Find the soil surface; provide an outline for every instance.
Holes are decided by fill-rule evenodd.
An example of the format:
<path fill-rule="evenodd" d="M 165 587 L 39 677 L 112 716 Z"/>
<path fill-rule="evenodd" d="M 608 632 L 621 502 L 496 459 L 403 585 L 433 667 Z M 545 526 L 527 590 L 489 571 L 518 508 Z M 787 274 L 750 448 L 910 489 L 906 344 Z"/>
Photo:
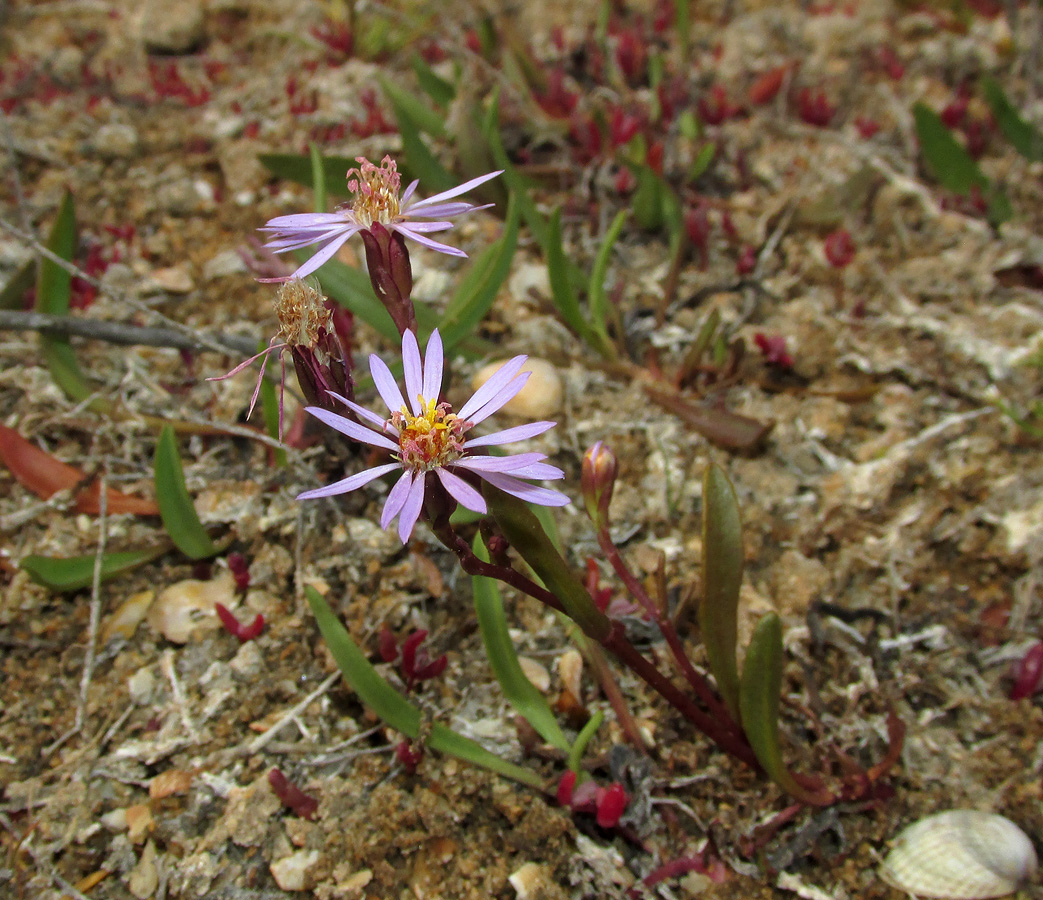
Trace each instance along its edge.
<path fill-rule="evenodd" d="M 1040 845 L 1043 717 L 1038 701 L 1009 699 L 1012 667 L 1039 636 L 1043 589 L 1043 480 L 1039 440 L 1015 422 L 1039 398 L 1043 328 L 1043 165 L 1020 156 L 992 119 L 979 85 L 992 76 L 1026 120 L 1042 123 L 1038 3 L 693 3 L 686 47 L 666 6 L 614 4 L 605 37 L 596 4 L 525 4 L 508 12 L 476 5 L 358 4 L 352 31 L 338 23 L 342 7 L 305 0 L 60 0 L 2 4 L 0 266 L 5 284 L 37 256 L 69 191 L 79 231 L 75 264 L 102 283 L 73 282 L 73 318 L 181 330 L 195 350 L 76 337 L 70 342 L 93 395 L 73 401 L 57 384 L 36 331 L 0 331 L 0 424 L 80 472 L 55 496 L 0 468 L 0 896 L 15 898 L 620 898 L 663 865 L 710 847 L 726 875 L 719 883 L 694 870 L 659 882 L 650 896 L 899 898 L 877 870 L 899 828 L 935 810 L 975 807 L 1008 815 Z M 462 403 L 481 364 L 523 352 L 550 364 L 528 414 L 559 425 L 530 444 L 566 472 L 563 489 L 576 501 L 555 518 L 576 569 L 600 554 L 578 491 L 581 456 L 598 439 L 620 457 L 612 529 L 630 566 L 669 604 L 697 665 L 706 665 L 692 610 L 700 593 L 702 472 L 716 461 L 733 480 L 743 512 L 746 561 L 740 640 L 768 610 L 785 621 L 784 741 L 794 768 L 838 772 L 842 754 L 868 768 L 887 752 L 889 711 L 906 723 L 904 748 L 879 801 L 798 810 L 774 831 L 761 828 L 789 805 L 782 791 L 730 760 L 631 674 L 613 669 L 648 751 L 637 754 L 560 622 L 534 600 L 503 592 L 517 650 L 571 737 L 598 710 L 607 714 L 584 759 L 600 785 L 625 776 L 631 804 L 619 828 L 604 829 L 552 800 L 565 762 L 521 728 L 492 676 L 471 605 L 470 580 L 422 524 L 407 548 L 377 525 L 386 489 L 380 482 L 340 499 L 298 503 L 296 494 L 367 465 L 365 453 L 304 420 L 291 374 L 286 394 L 290 464 L 279 466 L 258 413 L 246 420 L 255 374 L 214 381 L 249 354 L 207 350 L 206 335 L 237 335 L 248 349 L 273 336 L 275 286 L 257 282 L 256 229 L 274 216 L 312 209 L 312 192 L 267 170 L 259 153 L 406 157 L 381 78 L 426 102 L 411 61 L 419 53 L 457 90 L 430 151 L 462 181 L 492 167 L 465 135 L 473 107 L 499 90 L 502 140 L 544 214 L 560 208 L 567 255 L 588 273 L 614 215 L 631 210 L 608 264 L 609 333 L 623 354 L 611 365 L 569 331 L 555 310 L 540 242 L 524 224 L 508 277 L 477 333 L 486 352 L 454 359 L 449 398 Z M 416 693 L 425 713 L 545 778 L 547 795 L 430 751 L 410 773 L 394 751 L 402 738 L 382 725 L 339 677 L 303 596 L 314 585 L 383 674 L 399 685 L 397 668 L 380 663 L 380 633 L 425 630 L 431 655 L 447 654 L 447 670 Z M 190 497 L 222 553 L 201 564 L 168 547 L 160 518 L 84 501 L 79 477 L 153 500 L 153 456 L 162 423 L 174 423 Z M 921 155 L 912 111 L 918 101 L 942 115 L 1013 212 L 995 228 L 981 197 L 948 194 Z M 413 246 L 415 297 L 439 310 L 503 228 L 503 201 L 461 220 L 444 239 L 471 255 L 461 261 Z M 618 111 L 636 114 L 650 157 L 680 199 L 690 246 L 676 266 L 663 228 L 645 228 Z M 154 560 L 95 586 L 60 593 L 33 581 L 22 560 L 156 547 Z M 720 444 L 722 409 L 774 427 L 741 454 Z M 713 313 L 726 337 L 678 387 L 674 376 Z M 220 625 L 214 603 L 265 623 L 261 636 L 242 644 Z M 356 319 L 353 353 L 393 358 L 396 346 Z M 655 384 L 718 424 L 699 428 L 648 390 Z M 275 767 L 318 806 L 283 803 L 268 778 Z M 535 103 L 513 47 L 528 46 L 545 83 Z M 671 670 L 664 646 L 636 619 L 642 650 Z M 0 305 L 26 311 L 35 301 L 23 286 Z M 233 553 L 246 560 L 250 587 L 237 589 Z M 348 243 L 338 259 L 364 267 L 361 244 Z M 626 599 L 603 561 L 600 582 Z"/>

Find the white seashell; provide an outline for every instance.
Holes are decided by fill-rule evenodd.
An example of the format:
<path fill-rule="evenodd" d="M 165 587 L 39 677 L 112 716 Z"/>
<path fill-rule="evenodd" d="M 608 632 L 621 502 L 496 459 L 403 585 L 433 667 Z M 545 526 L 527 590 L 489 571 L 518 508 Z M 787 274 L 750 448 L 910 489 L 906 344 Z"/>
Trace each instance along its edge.
<path fill-rule="evenodd" d="M 1012 894 L 1035 874 L 1038 864 L 1035 850 L 1030 840 L 1018 826 L 1003 816 L 971 810 L 955 810 L 929 816 L 905 828 L 897 837 L 894 846 L 881 867 L 881 877 L 891 885 L 919 897 L 953 900 L 983 900 Z"/>

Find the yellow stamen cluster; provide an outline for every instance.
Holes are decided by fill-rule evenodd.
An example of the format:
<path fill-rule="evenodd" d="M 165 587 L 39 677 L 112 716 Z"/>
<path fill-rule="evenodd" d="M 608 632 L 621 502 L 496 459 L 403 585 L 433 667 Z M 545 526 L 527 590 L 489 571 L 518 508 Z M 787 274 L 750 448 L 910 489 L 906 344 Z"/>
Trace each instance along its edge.
<path fill-rule="evenodd" d="M 325 303 L 326 298 L 317 290 L 306 282 L 299 279 L 294 279 L 281 285 L 276 301 L 275 306 L 279 324 L 278 338 L 290 347 L 298 345 L 313 347 L 318 341 L 323 331 L 332 333 L 331 314 Z"/>
<path fill-rule="evenodd" d="M 463 435 L 471 426 L 451 411 L 449 404 L 421 398 L 421 415 L 414 415 L 405 408 L 392 414 L 390 422 L 399 432 L 400 458 L 403 464 L 415 470 L 427 471 L 447 465 L 462 456 L 464 443 Z"/>
<path fill-rule="evenodd" d="M 389 156 L 385 156 L 379 168 L 364 157 L 357 157 L 360 167 L 350 169 L 347 174 L 349 190 L 356 195 L 352 205 L 352 212 L 357 222 L 368 229 L 375 221 L 385 226 L 392 223 L 400 216 L 400 206 L 399 202 L 401 177 L 397 171 L 397 163 Z"/>

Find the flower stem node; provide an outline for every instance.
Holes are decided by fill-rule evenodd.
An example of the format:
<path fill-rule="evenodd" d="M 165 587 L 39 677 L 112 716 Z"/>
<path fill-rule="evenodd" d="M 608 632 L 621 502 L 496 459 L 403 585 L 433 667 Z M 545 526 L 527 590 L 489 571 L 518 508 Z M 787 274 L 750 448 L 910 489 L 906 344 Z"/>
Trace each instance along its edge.
<path fill-rule="evenodd" d="M 583 456 L 581 472 L 581 487 L 587 512 L 593 522 L 600 528 L 607 528 L 609 523 L 609 508 L 616 478 L 618 474 L 618 460 L 612 451 L 599 440 Z"/>

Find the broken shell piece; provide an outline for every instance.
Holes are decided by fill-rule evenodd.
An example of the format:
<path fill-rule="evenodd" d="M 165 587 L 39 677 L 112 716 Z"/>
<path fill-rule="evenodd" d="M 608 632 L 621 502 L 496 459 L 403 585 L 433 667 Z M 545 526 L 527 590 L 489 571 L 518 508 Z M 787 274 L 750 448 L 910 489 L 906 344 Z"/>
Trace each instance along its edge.
<path fill-rule="evenodd" d="M 909 826 L 898 835 L 894 846 L 881 867 L 881 877 L 891 885 L 919 897 L 953 900 L 984 900 L 1012 894 L 1036 873 L 1038 863 L 1035 850 L 1030 840 L 1019 827 L 1003 816 L 971 810 L 955 810 L 932 815 Z"/>

